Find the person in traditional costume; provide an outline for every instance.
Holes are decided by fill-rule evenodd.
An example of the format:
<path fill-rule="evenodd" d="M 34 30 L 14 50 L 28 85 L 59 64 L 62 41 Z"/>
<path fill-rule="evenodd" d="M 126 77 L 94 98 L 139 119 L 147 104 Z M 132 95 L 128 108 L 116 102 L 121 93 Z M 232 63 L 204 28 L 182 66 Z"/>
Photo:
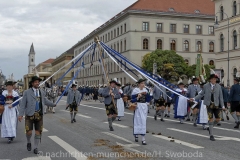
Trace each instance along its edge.
<path fill-rule="evenodd" d="M 29 89 L 24 92 L 22 100 L 20 104 L 19 111 L 19 115 L 18 120 L 21 122 L 24 115 L 25 115 L 25 126 L 27 141 L 27 150 L 30 151 L 32 150 L 31 143 L 31 141 L 33 126 L 35 130 L 34 145 L 34 151 L 33 149 L 34 154 L 38 154 L 38 145 L 40 141 L 43 128 L 43 110 L 44 110 L 43 106 L 45 105 L 53 107 L 57 107 L 55 106 L 57 105 L 48 100 L 45 96 L 45 92 L 39 88 L 40 81 L 42 81 L 42 79 L 34 75 L 31 79 L 29 87 L 31 87 Z"/>
<path fill-rule="evenodd" d="M 170 112 L 171 108 L 172 100 L 171 98 L 172 94 L 169 90 L 166 90 L 167 97 L 166 108 L 165 117 L 170 118 Z"/>
<path fill-rule="evenodd" d="M 192 101 L 199 100 L 204 96 L 204 102 L 203 104 L 207 106 L 208 117 L 209 121 L 209 127 L 206 129 L 209 131 L 210 139 L 211 141 L 215 141 L 215 139 L 213 135 L 213 127 L 218 124 L 218 123 L 220 120 L 220 109 L 225 109 L 222 92 L 221 86 L 218 84 L 216 82 L 218 78 L 215 74 L 211 74 L 209 79 L 210 81 L 210 82 L 205 84 L 201 92 L 194 98 L 189 99 Z M 214 114 L 215 119 L 214 121 L 213 116 Z"/>
<path fill-rule="evenodd" d="M 196 97 L 201 90 L 199 83 L 199 80 L 197 78 L 193 78 L 192 80 L 192 84 L 188 86 L 188 98 L 192 98 Z M 200 105 L 200 100 L 199 103 L 197 105 L 196 104 L 194 108 L 190 108 L 192 109 L 193 125 L 195 127 L 197 127 L 197 119 L 199 111 Z M 189 105 L 191 107 L 195 104 L 194 102 L 190 102 Z M 188 118 L 187 121 L 189 120 Z M 190 113 L 190 110 L 189 111 Z"/>
<path fill-rule="evenodd" d="M 20 102 L 16 102 L 16 103 L 12 105 L 12 103 L 18 99 L 19 97 L 18 93 L 13 89 L 14 82 L 12 81 L 8 81 L 5 83 L 7 90 L 6 90 L 3 91 L 1 96 L 0 97 L 0 106 L 1 104 L 4 108 L 4 110 L 2 114 L 2 118 L 1 133 L 1 137 L 4 138 L 8 138 L 8 143 L 11 143 L 16 136 L 17 122 L 17 117 L 18 111 L 17 107 L 19 103 Z"/>
<path fill-rule="evenodd" d="M 78 91 L 76 87 L 78 85 L 72 84 L 72 86 L 67 96 L 67 104 L 66 104 L 69 108 L 70 113 L 71 117 L 71 123 L 77 122 L 76 121 L 76 119 L 75 118 L 78 111 L 78 106 L 80 105 L 81 99 L 81 95 L 79 91 Z"/>
<path fill-rule="evenodd" d="M 98 99 L 98 89 L 99 88 L 95 87 L 93 89 L 93 100 L 95 100 L 95 103 Z"/>
<path fill-rule="evenodd" d="M 183 96 L 187 96 L 187 90 L 188 89 L 184 88 L 184 84 L 181 81 L 178 85 L 179 88 L 176 89 L 176 93 L 177 92 L 182 95 L 180 96 L 179 96 L 175 94 L 173 94 L 172 98 L 176 97 L 175 101 L 174 112 L 174 118 L 179 119 L 181 124 L 183 124 L 183 121 L 185 117 L 187 114 L 188 100 Z"/>
<path fill-rule="evenodd" d="M 117 88 L 116 87 L 117 81 L 115 77 L 114 79 L 109 82 L 110 84 L 110 86 L 104 88 L 102 94 L 102 95 L 104 98 L 104 102 L 106 110 L 106 112 L 108 119 L 109 127 L 110 131 L 114 131 L 113 126 L 112 128 L 112 123 L 116 118 L 118 114 L 117 109 L 117 105 L 116 107 L 117 101 L 117 99 L 120 99 L 121 97 Z"/>
<path fill-rule="evenodd" d="M 122 98 L 117 99 L 117 103 L 118 117 L 118 121 L 121 121 L 121 117 L 124 117 L 124 107 L 125 109 L 123 99 L 122 100 L 123 95 L 123 90 L 121 89 L 121 85 L 120 80 L 117 84 L 117 88 L 121 97 Z"/>
<path fill-rule="evenodd" d="M 163 123 L 164 121 L 164 114 L 166 107 L 165 109 L 167 99 L 166 90 L 166 89 L 162 87 L 158 87 L 154 86 L 153 93 L 154 102 L 156 107 L 156 112 L 154 116 L 154 119 L 157 120 L 157 116 L 160 115 L 161 117 L 161 119 L 160 119 Z"/>
<path fill-rule="evenodd" d="M 236 126 L 233 127 L 236 129 L 238 129 L 240 124 L 240 87 L 239 80 L 240 82 L 239 78 L 236 77 L 234 80 L 234 85 L 231 87 L 230 92 L 229 98 L 228 101 L 229 101 L 228 104 L 230 106 L 231 114 L 235 121 L 236 125 Z"/>
<path fill-rule="evenodd" d="M 150 95 L 148 91 L 145 87 L 145 79 L 139 79 L 137 83 L 139 85 L 133 90 L 132 95 L 131 102 L 137 104 L 134 112 L 133 125 L 133 134 L 135 138 L 135 142 L 138 142 L 138 136 L 141 135 L 142 137 L 142 145 L 146 145 L 147 144 L 145 139 L 146 129 L 146 125 L 148 109 L 148 104 L 150 101 Z"/>

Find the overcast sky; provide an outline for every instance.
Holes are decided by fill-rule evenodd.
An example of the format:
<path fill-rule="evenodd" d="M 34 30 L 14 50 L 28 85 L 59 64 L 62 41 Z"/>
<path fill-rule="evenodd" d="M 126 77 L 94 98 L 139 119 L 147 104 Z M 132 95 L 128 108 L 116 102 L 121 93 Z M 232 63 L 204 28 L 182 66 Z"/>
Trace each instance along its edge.
<path fill-rule="evenodd" d="M 0 67 L 7 78 L 12 72 L 16 80 L 21 79 L 28 71 L 28 56 L 31 43 L 34 44 L 36 55 L 36 65 L 50 58 L 55 58 L 75 44 L 85 36 L 118 13 L 136 1 L 137 0 L 0 0 Z"/>

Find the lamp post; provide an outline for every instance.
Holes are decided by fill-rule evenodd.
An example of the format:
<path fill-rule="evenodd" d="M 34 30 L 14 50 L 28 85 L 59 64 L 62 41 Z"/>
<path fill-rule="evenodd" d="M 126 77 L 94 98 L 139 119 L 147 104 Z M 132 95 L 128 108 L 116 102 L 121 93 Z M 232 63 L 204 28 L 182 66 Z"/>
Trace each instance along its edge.
<path fill-rule="evenodd" d="M 230 87 L 229 73 L 230 72 L 229 67 L 229 19 L 228 15 L 224 12 L 222 12 L 223 13 L 227 16 L 228 24 L 228 75 L 227 82 L 227 86 Z M 217 15 L 216 18 L 214 26 L 216 28 L 219 26 L 218 19 Z M 217 11 L 216 16 L 218 13 L 222 13 L 220 12 L 218 12 Z"/>

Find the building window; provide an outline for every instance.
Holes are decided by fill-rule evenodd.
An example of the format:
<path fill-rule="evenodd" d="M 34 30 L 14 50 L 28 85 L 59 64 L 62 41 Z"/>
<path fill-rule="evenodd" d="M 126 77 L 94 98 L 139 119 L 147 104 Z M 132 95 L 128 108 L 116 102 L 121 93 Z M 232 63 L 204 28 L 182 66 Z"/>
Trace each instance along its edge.
<path fill-rule="evenodd" d="M 236 78 L 237 73 L 237 69 L 235 67 L 233 70 L 233 77 Z"/>
<path fill-rule="evenodd" d="M 220 51 L 224 51 L 224 37 L 222 33 L 220 36 Z"/>
<path fill-rule="evenodd" d="M 144 39 L 143 42 L 143 49 L 148 49 L 148 39 Z"/>
<path fill-rule="evenodd" d="M 126 34 L 126 24 L 124 24 L 124 31 Z"/>
<path fill-rule="evenodd" d="M 105 34 L 105 42 L 107 42 L 107 34 Z"/>
<path fill-rule="evenodd" d="M 214 27 L 213 26 L 209 26 L 209 35 L 214 35 Z"/>
<path fill-rule="evenodd" d="M 203 42 L 199 41 L 197 43 L 197 51 L 200 52 L 202 51 L 202 43 Z"/>
<path fill-rule="evenodd" d="M 119 52 L 119 43 L 117 43 L 117 52 Z"/>
<path fill-rule="evenodd" d="M 116 50 L 116 44 L 114 44 L 114 50 Z"/>
<path fill-rule="evenodd" d="M 237 5 L 235 0 L 233 3 L 233 16 L 236 16 L 237 14 Z"/>
<path fill-rule="evenodd" d="M 157 23 L 157 32 L 162 32 L 162 23 Z"/>
<path fill-rule="evenodd" d="M 163 40 L 159 39 L 157 41 L 157 49 L 161 49 L 162 51 L 162 41 Z"/>
<path fill-rule="evenodd" d="M 111 41 L 113 38 L 113 31 L 111 31 Z"/>
<path fill-rule="evenodd" d="M 172 33 L 176 33 L 176 24 L 170 24 L 170 32 Z"/>
<path fill-rule="evenodd" d="M 121 25 L 121 34 L 123 34 L 123 27 Z"/>
<path fill-rule="evenodd" d="M 124 40 L 124 51 L 126 51 L 126 40 Z"/>
<path fill-rule="evenodd" d="M 33 62 L 33 59 L 30 60 Z"/>
<path fill-rule="evenodd" d="M 172 40 L 170 44 L 170 50 L 176 51 L 176 41 L 174 40 Z"/>
<path fill-rule="evenodd" d="M 201 25 L 197 25 L 196 28 L 196 34 L 202 34 L 202 26 Z"/>
<path fill-rule="evenodd" d="M 149 31 L 149 23 L 147 22 L 143 22 L 143 26 L 141 27 L 143 27 L 143 31 Z"/>
<path fill-rule="evenodd" d="M 236 29 L 233 33 L 233 49 L 236 49 L 237 47 L 237 34 Z"/>
<path fill-rule="evenodd" d="M 220 20 L 223 20 L 224 18 L 224 9 L 222 5 L 220 8 Z"/>
<path fill-rule="evenodd" d="M 184 25 L 184 33 L 189 33 L 189 25 Z"/>
<path fill-rule="evenodd" d="M 209 45 L 209 52 L 214 52 L 214 42 L 210 42 Z"/>
<path fill-rule="evenodd" d="M 120 43 L 120 52 L 122 52 L 122 40 Z"/>
<path fill-rule="evenodd" d="M 213 66 L 214 65 L 214 61 L 212 60 L 211 60 L 208 62 L 210 63 L 208 64 Z"/>
<path fill-rule="evenodd" d="M 189 64 L 189 60 L 187 59 L 185 59 L 185 62 L 188 66 Z"/>
<path fill-rule="evenodd" d="M 119 36 L 119 28 L 117 28 L 117 36 Z"/>
<path fill-rule="evenodd" d="M 108 41 L 110 41 L 110 33 L 108 33 Z"/>
<path fill-rule="evenodd" d="M 186 39 L 184 42 L 184 49 L 185 51 L 189 51 L 189 43 Z"/>
<path fill-rule="evenodd" d="M 116 29 L 114 29 L 114 38 L 116 38 Z"/>

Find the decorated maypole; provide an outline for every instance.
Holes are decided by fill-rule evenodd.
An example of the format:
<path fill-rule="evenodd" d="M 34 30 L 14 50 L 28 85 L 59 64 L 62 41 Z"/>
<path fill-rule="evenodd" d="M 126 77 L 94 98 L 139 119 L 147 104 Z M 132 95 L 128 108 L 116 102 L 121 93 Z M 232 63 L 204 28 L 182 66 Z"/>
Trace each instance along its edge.
<path fill-rule="evenodd" d="M 201 50 L 200 48 L 200 53 L 198 54 L 197 55 L 197 62 L 196 66 L 195 77 L 199 79 L 201 83 L 205 83 L 206 75 L 205 68 L 203 62 L 202 54 L 201 54 Z"/>

